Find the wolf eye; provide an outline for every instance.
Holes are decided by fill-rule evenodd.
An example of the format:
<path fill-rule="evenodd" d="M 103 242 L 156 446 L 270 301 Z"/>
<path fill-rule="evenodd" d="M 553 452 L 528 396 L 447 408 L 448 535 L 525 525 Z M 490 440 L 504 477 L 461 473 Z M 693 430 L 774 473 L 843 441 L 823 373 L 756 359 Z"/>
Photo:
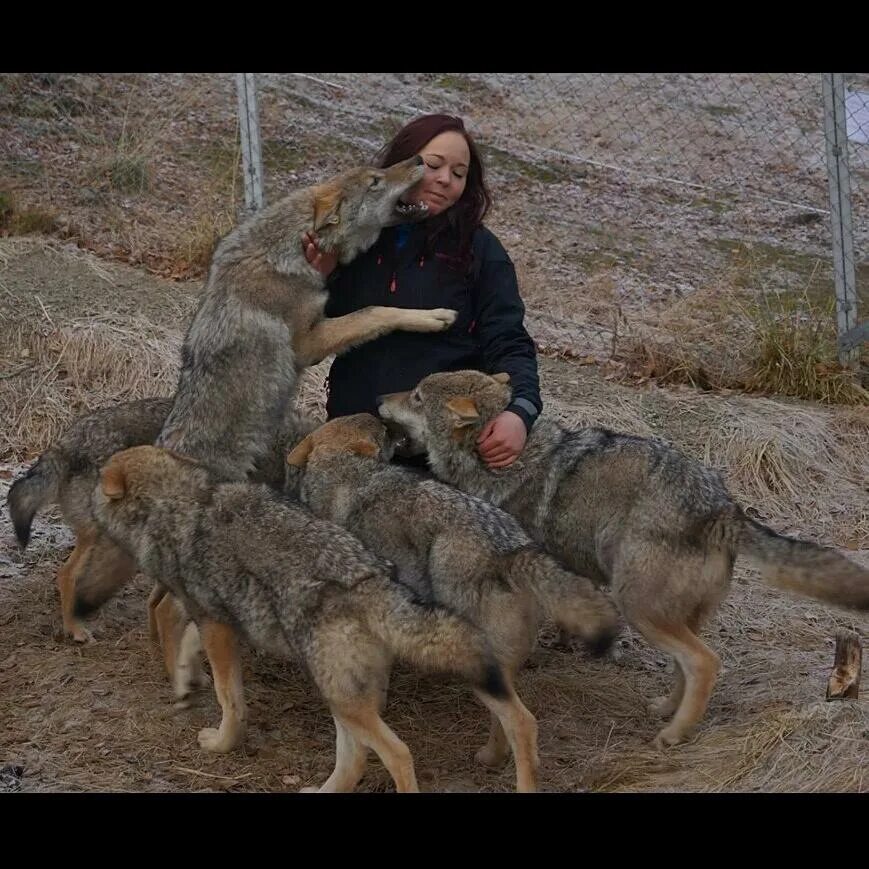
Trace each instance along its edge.
<path fill-rule="evenodd" d="M 374 176 L 371 181 L 370 184 L 370 189 L 374 189 L 375 188 L 379 185 L 381 180 L 379 176 Z"/>
<path fill-rule="evenodd" d="M 418 390 L 415 390 L 410 397 L 411 401 L 415 404 L 421 403 L 421 398 Z"/>

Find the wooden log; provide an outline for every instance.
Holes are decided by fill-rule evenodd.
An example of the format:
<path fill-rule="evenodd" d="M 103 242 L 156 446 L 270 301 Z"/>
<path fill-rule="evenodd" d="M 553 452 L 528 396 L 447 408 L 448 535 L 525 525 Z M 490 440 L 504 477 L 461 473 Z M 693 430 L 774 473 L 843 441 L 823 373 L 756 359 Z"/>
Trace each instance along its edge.
<path fill-rule="evenodd" d="M 857 633 L 843 629 L 837 631 L 834 668 L 828 683 L 826 697 L 826 701 L 841 699 L 858 699 L 862 659 L 862 648 L 860 639 Z"/>

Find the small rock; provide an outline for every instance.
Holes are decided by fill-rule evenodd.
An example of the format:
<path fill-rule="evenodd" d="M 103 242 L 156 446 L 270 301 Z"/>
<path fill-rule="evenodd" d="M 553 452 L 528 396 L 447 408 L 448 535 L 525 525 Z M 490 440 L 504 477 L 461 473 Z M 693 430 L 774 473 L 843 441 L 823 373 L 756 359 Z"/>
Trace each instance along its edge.
<path fill-rule="evenodd" d="M 798 225 L 807 225 L 821 221 L 823 216 L 819 213 L 815 212 L 805 212 L 793 216 L 788 219 L 791 224 Z"/>
<path fill-rule="evenodd" d="M 0 770 L 0 792 L 15 792 L 20 790 L 21 785 L 20 781 L 24 773 L 24 767 L 21 765 L 5 765 Z"/>

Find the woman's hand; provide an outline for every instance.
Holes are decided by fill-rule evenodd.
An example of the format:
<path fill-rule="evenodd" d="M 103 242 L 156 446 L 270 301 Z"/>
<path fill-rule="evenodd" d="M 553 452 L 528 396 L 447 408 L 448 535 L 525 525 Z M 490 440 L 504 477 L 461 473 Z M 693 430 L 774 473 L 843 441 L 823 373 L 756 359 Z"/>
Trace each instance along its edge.
<path fill-rule="evenodd" d="M 489 468 L 496 469 L 507 467 L 513 463 L 523 450 L 527 437 L 527 431 L 523 420 L 516 414 L 508 410 L 503 412 L 485 425 L 477 440 L 477 448 L 478 452 Z"/>
<path fill-rule="evenodd" d="M 308 263 L 325 277 L 328 277 L 334 270 L 337 265 L 338 258 L 336 253 L 323 253 L 319 249 L 317 236 L 312 232 L 306 232 L 302 234 L 302 245 L 305 256 Z"/>

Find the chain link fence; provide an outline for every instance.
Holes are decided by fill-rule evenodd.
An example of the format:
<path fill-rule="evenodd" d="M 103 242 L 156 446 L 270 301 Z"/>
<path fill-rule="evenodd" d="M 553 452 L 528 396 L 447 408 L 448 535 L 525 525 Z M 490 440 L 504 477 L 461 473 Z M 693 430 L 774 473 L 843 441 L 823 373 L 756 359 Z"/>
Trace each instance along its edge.
<path fill-rule="evenodd" d="M 299 183 L 313 183 L 328 172 L 368 159 L 403 124 L 418 114 L 437 111 L 460 114 L 481 146 L 496 204 L 489 220 L 517 264 L 530 330 L 541 347 L 598 359 L 610 354 L 625 322 L 664 332 L 675 304 L 710 297 L 725 310 L 724 290 L 750 291 L 769 308 L 805 319 L 807 308 L 838 324 L 840 359 L 853 361 L 865 336 L 858 317 L 868 309 L 869 267 L 866 256 L 869 227 L 869 74 L 587 74 L 521 73 L 369 74 L 257 74 L 263 193 L 268 202 Z M 717 330 L 714 316 L 702 325 L 707 333 Z"/>

